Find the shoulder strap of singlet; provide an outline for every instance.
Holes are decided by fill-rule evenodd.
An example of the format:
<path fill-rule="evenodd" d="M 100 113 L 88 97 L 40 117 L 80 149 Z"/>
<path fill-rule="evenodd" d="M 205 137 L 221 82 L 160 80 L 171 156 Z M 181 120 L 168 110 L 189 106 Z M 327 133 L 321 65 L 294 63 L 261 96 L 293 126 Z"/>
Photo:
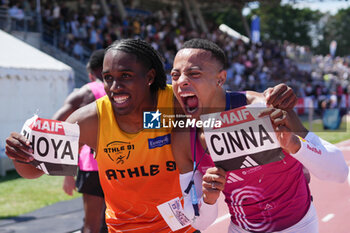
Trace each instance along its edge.
<path fill-rule="evenodd" d="M 96 100 L 104 96 L 105 95 L 106 95 L 104 88 L 104 84 L 100 82 L 95 82 L 97 81 L 88 83 L 88 85 L 94 96 Z"/>
<path fill-rule="evenodd" d="M 226 92 L 226 105 L 225 109 L 226 111 L 232 109 L 246 105 L 247 105 L 246 95 L 245 92 Z"/>

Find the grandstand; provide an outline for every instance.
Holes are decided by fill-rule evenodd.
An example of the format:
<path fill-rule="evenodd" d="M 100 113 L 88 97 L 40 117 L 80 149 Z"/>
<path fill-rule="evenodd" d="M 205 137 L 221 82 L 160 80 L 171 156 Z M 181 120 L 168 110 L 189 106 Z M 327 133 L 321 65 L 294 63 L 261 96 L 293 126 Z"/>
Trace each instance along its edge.
<path fill-rule="evenodd" d="M 313 96 L 315 106 L 333 94 L 338 95 L 338 103 L 348 108 L 350 100 L 347 94 L 349 85 L 348 79 L 350 71 L 347 67 L 348 60 L 339 58 L 335 60 L 324 57 L 315 57 L 311 61 L 311 53 L 308 47 L 300 46 L 286 42 L 282 44 L 270 41 L 256 44 L 246 43 L 229 33 L 224 32 L 212 22 L 206 22 L 202 14 L 202 10 L 219 9 L 232 5 L 241 10 L 248 1 L 232 1 L 228 0 L 208 1 L 184 0 L 180 1 L 167 0 L 157 1 L 153 0 L 143 1 L 104 0 L 58 1 L 40 0 L 10 1 L 2 0 L 0 8 L 0 28 L 22 39 L 45 52 L 70 65 L 75 71 L 76 87 L 80 87 L 88 81 L 85 69 L 85 64 L 92 50 L 96 49 L 105 48 L 117 39 L 130 37 L 144 39 L 153 45 L 163 56 L 167 71 L 171 70 L 174 54 L 184 41 L 194 37 L 206 38 L 215 42 L 224 49 L 228 58 L 228 80 L 225 88 L 236 90 L 254 90 L 261 91 L 277 83 L 283 82 L 293 87 L 300 97 Z M 312 83 L 311 90 L 309 86 L 305 84 Z M 346 95 L 342 99 L 339 95 Z"/>

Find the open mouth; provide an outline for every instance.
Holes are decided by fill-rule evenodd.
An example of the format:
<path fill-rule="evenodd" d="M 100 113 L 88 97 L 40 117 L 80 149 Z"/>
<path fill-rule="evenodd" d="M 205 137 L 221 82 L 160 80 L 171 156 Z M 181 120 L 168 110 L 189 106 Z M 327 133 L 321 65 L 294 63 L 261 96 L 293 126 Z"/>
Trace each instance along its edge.
<path fill-rule="evenodd" d="M 131 96 L 128 94 L 114 94 L 112 97 L 115 103 L 118 107 L 124 107 L 124 105 L 127 105 L 129 100 L 130 100 Z"/>
<path fill-rule="evenodd" d="M 185 110 L 189 113 L 191 114 L 195 113 L 198 109 L 198 107 L 199 103 L 198 98 L 195 94 L 191 93 L 184 93 L 180 94 L 181 99 L 185 106 Z"/>

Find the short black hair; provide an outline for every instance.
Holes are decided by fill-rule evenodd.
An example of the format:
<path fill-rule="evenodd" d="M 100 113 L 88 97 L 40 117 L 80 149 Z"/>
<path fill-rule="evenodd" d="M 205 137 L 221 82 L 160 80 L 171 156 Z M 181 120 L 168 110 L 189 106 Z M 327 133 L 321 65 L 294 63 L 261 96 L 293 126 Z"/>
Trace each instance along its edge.
<path fill-rule="evenodd" d="M 142 40 L 138 39 L 124 39 L 122 40 L 118 40 L 114 42 L 108 47 L 106 48 L 105 53 L 106 53 L 110 50 L 119 50 L 128 53 L 134 54 L 140 62 L 144 64 L 146 68 L 150 69 L 154 69 L 156 73 L 154 81 L 150 87 L 151 92 L 156 92 L 160 89 L 165 89 L 166 85 L 166 75 L 164 67 L 162 58 L 158 52 L 148 43 Z"/>
<path fill-rule="evenodd" d="M 226 68 L 227 60 L 226 56 L 224 52 L 218 45 L 211 41 L 204 39 L 199 38 L 195 38 L 185 42 L 180 49 L 190 48 L 197 49 L 201 49 L 206 50 L 211 52 L 214 57 L 218 60 L 221 65 L 222 63 L 222 68 L 224 69 Z"/>
<path fill-rule="evenodd" d="M 100 50 L 95 50 L 91 55 L 87 64 L 86 67 L 88 71 L 89 72 L 102 70 L 104 58 L 104 49 L 98 49 Z M 101 79 L 101 76 L 97 76 L 98 79 Z"/>
<path fill-rule="evenodd" d="M 90 57 L 88 63 L 91 70 L 94 70 L 102 67 L 103 66 L 104 54 L 104 49 L 94 50 Z"/>

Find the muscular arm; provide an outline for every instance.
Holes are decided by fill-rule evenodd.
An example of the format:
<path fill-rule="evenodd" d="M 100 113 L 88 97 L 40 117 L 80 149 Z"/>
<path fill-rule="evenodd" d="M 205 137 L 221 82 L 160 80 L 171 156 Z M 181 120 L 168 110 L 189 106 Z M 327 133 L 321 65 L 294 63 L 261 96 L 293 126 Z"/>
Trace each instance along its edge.
<path fill-rule="evenodd" d="M 71 114 L 78 109 L 94 101 L 95 99 L 88 85 L 87 84 L 85 85 L 79 89 L 72 92 L 66 99 L 62 107 L 53 115 L 52 119 L 57 120 L 63 121 L 67 119 L 70 114 Z"/>
<path fill-rule="evenodd" d="M 344 159 L 343 153 L 337 147 L 330 143 L 320 138 L 310 131 L 305 138 L 309 142 L 304 142 L 298 152 L 291 155 L 299 161 L 313 174 L 320 179 L 330 181 L 337 182 L 341 183 L 346 181 L 348 175 L 349 169 Z"/>
<path fill-rule="evenodd" d="M 267 104 L 267 106 L 271 106 L 277 108 L 285 110 L 289 110 L 293 109 L 297 101 L 297 98 L 293 91 L 290 87 L 283 83 L 281 83 L 273 87 L 266 89 L 263 93 L 259 93 L 252 91 L 248 91 L 246 92 L 247 104 L 250 104 L 258 102 L 263 102 Z"/>
<path fill-rule="evenodd" d="M 247 91 L 245 92 L 246 94 L 247 104 L 262 103 L 266 103 L 266 99 L 264 95 L 262 94 L 264 93 L 260 93 L 252 91 Z"/>
<path fill-rule="evenodd" d="M 335 146 L 320 138 L 312 132 L 304 133 L 306 141 L 295 136 L 299 133 L 289 129 L 295 127 L 293 125 L 300 120 L 294 111 L 289 114 L 279 109 L 273 109 L 269 108 L 265 112 L 270 112 L 270 118 L 275 128 L 277 137 L 282 148 L 303 164 L 305 168 L 306 168 L 317 177 L 323 180 L 326 180 L 338 182 L 343 182 L 346 180 L 348 173 L 348 167 L 345 162 L 342 152 Z"/>
<path fill-rule="evenodd" d="M 74 112 L 68 117 L 66 121 L 70 123 L 78 123 L 78 124 L 80 128 L 80 134 L 79 141 L 80 145 L 84 145 L 85 144 L 92 148 L 96 151 L 97 146 L 98 124 L 98 116 L 95 102 L 93 102 L 81 108 L 80 108 Z"/>
<path fill-rule="evenodd" d="M 282 83 L 267 89 L 262 93 L 259 93 L 251 91 L 247 91 L 246 93 L 247 101 L 248 104 L 256 102 L 264 102 L 269 106 L 285 110 L 292 110 L 297 102 L 297 98 L 294 92 L 290 87 L 283 83 Z"/>

